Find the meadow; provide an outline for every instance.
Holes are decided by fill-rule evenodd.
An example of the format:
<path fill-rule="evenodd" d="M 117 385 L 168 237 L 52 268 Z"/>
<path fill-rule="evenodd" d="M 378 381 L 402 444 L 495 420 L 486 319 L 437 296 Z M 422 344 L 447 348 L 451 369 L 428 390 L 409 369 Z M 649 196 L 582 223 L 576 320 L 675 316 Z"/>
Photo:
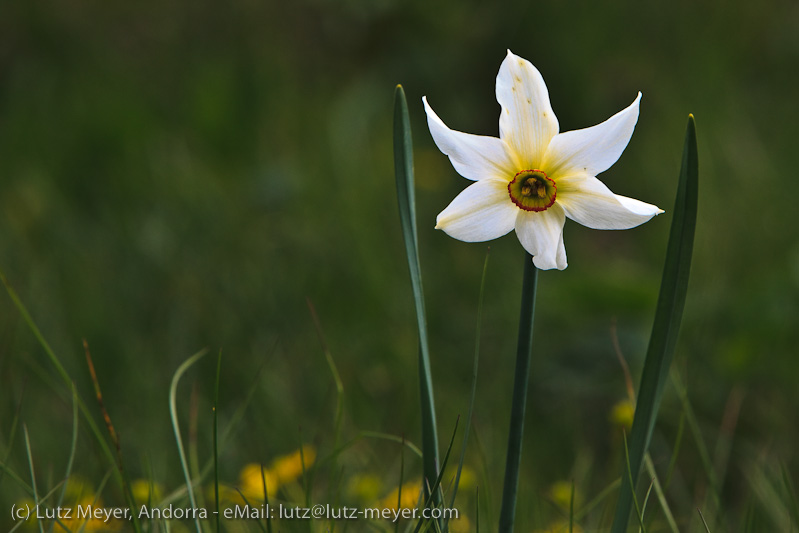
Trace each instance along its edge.
<path fill-rule="evenodd" d="M 530 60 L 543 74 L 562 132 L 598 124 L 643 94 L 636 131 L 619 161 L 599 177 L 615 192 L 658 205 L 667 212 L 629 231 L 597 231 L 567 221 L 568 269 L 540 271 L 515 530 L 519 531 L 609 531 L 624 465 L 624 446 L 656 309 L 689 112 L 696 116 L 700 177 L 696 238 L 680 335 L 649 451 L 667 506 L 651 493 L 643 516 L 646 532 L 671 531 L 666 506 L 679 531 L 799 531 L 798 409 L 799 239 L 791 218 L 799 192 L 794 163 L 799 112 L 792 89 L 799 80 L 799 12 L 793 3 L 699 2 L 593 4 L 510 2 L 503 7 L 473 2 L 251 1 L 106 4 L 82 0 L 44 4 L 11 1 L 0 3 L 0 265 L 6 289 L 0 295 L 0 530 L 134 530 L 133 522 L 12 521 L 11 506 L 44 497 L 69 507 L 90 501 L 112 509 L 136 505 L 214 508 L 215 484 L 226 503 L 263 502 L 265 484 L 271 504 L 377 507 L 415 506 L 422 484 L 418 334 L 395 186 L 393 111 L 395 86 L 401 83 L 407 95 L 415 165 L 416 215 L 440 453 L 455 435 L 442 485 L 451 496 L 470 400 L 474 353 L 479 355 L 473 414 L 451 531 L 496 531 L 500 511 L 518 327 L 523 250 L 514 234 L 482 244 L 460 242 L 434 229 L 436 216 L 468 184 L 436 147 L 426 124 L 423 95 L 452 129 L 496 137 L 499 108 L 494 96 L 496 73 L 508 49 Z M 396 531 L 392 520 L 287 520 L 222 520 L 221 531 Z M 138 526 L 144 531 L 195 531 L 194 520 L 145 519 Z M 653 476 L 643 473 L 637 495 L 644 500 Z M 197 483 L 190 504 L 186 472 Z M 216 531 L 213 516 L 200 527 Z"/>

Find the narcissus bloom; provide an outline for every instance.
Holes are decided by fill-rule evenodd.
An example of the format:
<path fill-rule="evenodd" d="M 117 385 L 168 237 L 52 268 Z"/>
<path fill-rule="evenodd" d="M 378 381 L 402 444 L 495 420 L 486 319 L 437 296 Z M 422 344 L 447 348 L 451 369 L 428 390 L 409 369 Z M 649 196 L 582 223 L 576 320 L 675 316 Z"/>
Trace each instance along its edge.
<path fill-rule="evenodd" d="M 533 257 L 534 264 L 541 269 L 565 269 L 567 265 L 562 229 L 566 217 L 594 229 L 627 229 L 640 225 L 663 211 L 653 205 L 612 193 L 596 176 L 617 161 L 629 141 L 638 118 L 640 93 L 630 106 L 602 123 L 589 128 L 559 134 L 559 124 L 550 104 L 547 88 L 539 71 L 529 62 L 509 52 L 497 75 L 496 96 L 501 107 L 500 138 L 468 134 L 449 129 L 423 99 L 432 136 L 439 149 L 448 156 L 456 171 L 464 177 L 476 182 L 465 189 L 438 215 L 436 228 L 459 240 L 470 242 L 486 241 L 500 237 L 514 229 L 522 245 Z"/>

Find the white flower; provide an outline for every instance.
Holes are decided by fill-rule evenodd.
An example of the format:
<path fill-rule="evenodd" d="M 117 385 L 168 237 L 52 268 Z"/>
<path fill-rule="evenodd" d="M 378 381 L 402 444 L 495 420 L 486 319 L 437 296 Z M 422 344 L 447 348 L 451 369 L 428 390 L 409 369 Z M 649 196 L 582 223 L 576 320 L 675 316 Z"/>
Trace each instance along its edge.
<path fill-rule="evenodd" d="M 508 51 L 497 76 L 496 96 L 501 108 L 499 138 L 468 134 L 449 129 L 423 99 L 432 136 L 439 149 L 448 156 L 456 171 L 464 177 L 476 182 L 465 189 L 438 215 L 436 228 L 459 240 L 470 242 L 486 241 L 500 237 L 514 229 L 522 245 L 533 257 L 534 264 L 541 269 L 565 269 L 567 265 L 562 229 L 566 217 L 594 229 L 627 229 L 640 225 L 663 211 L 653 205 L 612 193 L 596 176 L 617 161 L 629 141 L 638 118 L 640 93 L 631 105 L 599 125 L 560 134 L 557 119 L 551 107 L 547 89 L 541 74 L 532 64 Z"/>

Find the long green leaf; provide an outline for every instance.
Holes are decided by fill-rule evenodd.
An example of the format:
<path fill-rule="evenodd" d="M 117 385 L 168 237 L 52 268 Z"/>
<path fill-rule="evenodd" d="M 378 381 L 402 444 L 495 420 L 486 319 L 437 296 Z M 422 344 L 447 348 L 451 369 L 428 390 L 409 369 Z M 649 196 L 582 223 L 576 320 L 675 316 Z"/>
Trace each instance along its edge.
<path fill-rule="evenodd" d="M 532 350 L 533 328 L 538 271 L 533 263 L 532 256 L 525 251 L 523 269 L 523 282 L 516 361 L 506 463 L 499 526 L 500 533 L 509 533 L 513 531 L 521 459 L 525 412 Z"/>
<path fill-rule="evenodd" d="M 218 451 L 224 450 L 227 443 L 231 440 L 256 392 L 258 389 L 259 379 L 267 362 L 266 358 L 257 371 L 243 402 L 237 407 L 225 428 L 221 433 L 218 443 Z M 160 505 L 163 507 L 173 503 L 182 498 L 189 492 L 187 486 L 180 486 L 161 500 Z M 206 461 L 198 479 L 193 480 L 192 488 L 198 487 L 209 475 L 213 474 L 213 456 Z M 164 524 L 168 524 L 165 520 Z"/>
<path fill-rule="evenodd" d="M 25 382 L 23 384 L 19 402 L 16 407 L 14 416 L 12 422 L 7 445 L 2 460 L 0 460 L 0 484 L 2 484 L 3 477 L 6 473 L 6 470 L 4 466 L 11 454 L 17 429 L 19 423 L 20 413 L 22 405 L 23 394 L 25 389 Z"/>
<path fill-rule="evenodd" d="M 785 464 L 784 463 L 780 465 L 781 467 L 781 473 L 785 491 L 788 501 L 788 506 L 793 518 L 799 526 L 799 503 L 797 500 L 796 494 Z"/>
<path fill-rule="evenodd" d="M 479 517 L 479 487 L 475 487 L 475 516 L 476 514 L 475 521 L 475 529 L 476 533 L 479 533 L 479 526 L 480 522 Z"/>
<path fill-rule="evenodd" d="M 622 476 L 622 485 L 611 533 L 622 533 L 627 530 L 635 487 L 630 484 L 637 482 L 644 457 L 649 445 L 662 395 L 675 349 L 687 291 L 696 222 L 698 187 L 698 159 L 694 118 L 689 115 L 676 200 L 655 318 L 642 374 L 629 448 L 630 476 Z"/>
<path fill-rule="evenodd" d="M 313 304 L 310 298 L 306 298 L 306 302 L 312 317 L 313 321 L 321 347 L 332 376 L 336 390 L 336 405 L 334 419 L 334 449 L 338 447 L 340 443 L 344 408 L 344 387 L 338 370 L 327 343 L 320 321 Z"/>
<path fill-rule="evenodd" d="M 213 458 L 214 480 L 214 487 L 215 519 L 216 533 L 220 533 L 220 529 L 219 480 L 219 475 L 218 458 L 219 454 L 218 439 L 218 420 L 219 398 L 219 389 L 221 370 L 222 350 L 220 349 L 217 360 L 217 364 L 214 393 L 213 416 L 213 432 L 212 436 Z"/>
<path fill-rule="evenodd" d="M 69 375 L 52 349 L 26 307 L 2 271 L 0 271 L 0 281 L 29 329 L 37 340 L 48 358 L 67 387 L 72 389 L 74 381 Z M 115 474 L 118 482 L 124 493 L 130 508 L 135 507 L 129 487 L 121 470 L 115 456 L 92 416 L 90 411 L 79 395 L 78 398 L 78 405 L 85 418 L 90 429 L 107 458 L 116 468 Z M 135 532 L 142 532 L 137 512 L 132 516 L 132 525 Z"/>
<path fill-rule="evenodd" d="M 421 400 L 423 467 L 424 477 L 429 483 L 438 477 L 439 453 L 434 399 L 428 347 L 427 330 L 421 272 L 418 254 L 418 245 L 415 206 L 414 178 L 411 130 L 406 98 L 402 86 L 398 85 L 395 90 L 394 111 L 394 150 L 395 172 L 400 218 L 412 285 L 419 337 L 419 385 Z M 437 493 L 434 497 L 434 505 L 438 506 L 442 500 Z"/>
<path fill-rule="evenodd" d="M 180 431 L 178 422 L 176 401 L 177 387 L 180 379 L 185 372 L 196 362 L 208 352 L 205 349 L 192 356 L 179 366 L 172 379 L 169 394 L 169 409 L 174 433 L 178 449 L 182 469 L 184 473 L 189 500 L 192 508 L 197 508 L 189 467 L 187 463 L 186 456 Z M 195 524 L 197 533 L 202 533 L 199 518 L 195 515 Z"/>
<path fill-rule="evenodd" d="M 659 502 L 668 526 L 672 533 L 679 533 L 677 525 L 667 501 L 653 462 L 649 453 L 645 454 L 645 466 L 649 475 L 652 480 L 652 487 L 655 491 L 656 496 Z"/>
<path fill-rule="evenodd" d="M 456 421 L 455 426 L 441 466 L 441 470 L 433 485 L 429 490 L 428 493 L 434 495 L 438 493 L 453 446 L 456 435 L 460 416 Z M 418 533 L 423 530 L 420 529 L 424 523 L 434 524 L 437 532 L 441 530 L 441 520 L 429 519 L 430 520 L 420 519 L 413 533 Z M 425 499 L 424 508 L 434 508 L 431 504 L 433 501 L 433 497 L 429 497 Z"/>
<path fill-rule="evenodd" d="M 79 413 L 78 406 L 78 398 L 77 391 L 73 382 L 72 392 L 73 394 L 73 432 L 70 450 L 62 488 L 59 495 L 56 506 L 57 508 L 61 508 L 66 492 L 67 485 L 71 475 L 77 446 L 78 430 L 78 417 Z M 50 527 L 50 532 L 54 531 L 55 522 Z"/>
<path fill-rule="evenodd" d="M 574 533 L 574 506 L 575 486 L 574 479 L 572 479 L 571 482 L 570 503 L 569 508 L 569 533 Z"/>
<path fill-rule="evenodd" d="M 25 424 L 23 424 L 23 430 L 27 454 L 30 475 L 31 477 L 31 484 L 33 491 L 33 495 L 35 508 L 38 508 L 40 502 L 37 489 L 33 460 L 31 451 L 29 435 Z M 44 533 L 42 520 L 37 520 L 37 524 L 39 528 L 40 533 Z"/>
<path fill-rule="evenodd" d="M 633 490 L 632 495 L 633 501 L 635 508 L 636 516 L 638 519 L 640 527 L 639 533 L 645 533 L 645 528 L 643 522 L 643 515 L 638 502 L 635 492 Z M 624 437 L 624 447 L 625 453 L 626 469 L 628 477 L 628 482 L 632 483 L 632 479 L 630 464 L 628 443 L 625 434 Z M 648 498 L 648 492 L 647 494 L 647 500 Z"/>

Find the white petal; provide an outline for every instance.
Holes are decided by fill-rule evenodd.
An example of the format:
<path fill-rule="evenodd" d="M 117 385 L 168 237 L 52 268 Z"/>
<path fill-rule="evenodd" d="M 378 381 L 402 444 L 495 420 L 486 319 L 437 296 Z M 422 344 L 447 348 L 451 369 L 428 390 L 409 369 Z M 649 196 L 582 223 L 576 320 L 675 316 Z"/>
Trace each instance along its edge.
<path fill-rule="evenodd" d="M 563 209 L 556 203 L 545 211 L 537 212 L 519 210 L 516 220 L 515 229 L 522 246 L 533 256 L 533 261 L 536 267 L 543 270 L 556 268 L 563 271 L 567 266 L 565 248 L 563 240 L 563 228 L 565 217 Z"/>
<path fill-rule="evenodd" d="M 508 233 L 513 229 L 518 209 L 511 201 L 507 188 L 507 181 L 496 179 L 486 179 L 472 184 L 459 194 L 437 217 L 436 229 L 441 229 L 454 238 L 467 242 L 477 242 L 495 239 Z"/>
<path fill-rule="evenodd" d="M 543 167 L 550 176 L 565 175 L 578 173 L 594 176 L 606 170 L 616 162 L 628 144 L 638 119 L 641 92 L 631 105 L 602 123 L 592 127 L 558 134 L 552 139 L 547 150 Z"/>
<path fill-rule="evenodd" d="M 663 211 L 656 206 L 633 199 L 615 194 L 597 178 L 590 176 L 579 176 L 559 179 L 556 202 L 563 207 L 568 217 L 585 226 L 596 229 L 628 229 L 642 224 Z"/>
<path fill-rule="evenodd" d="M 496 97 L 502 108 L 500 119 L 500 137 L 513 148 L 522 166 L 521 170 L 540 168 L 543 157 L 550 140 L 558 133 L 558 121 L 551 107 L 547 88 L 539 71 L 528 61 L 513 54 L 509 51 L 500 68 L 496 85 Z"/>
<path fill-rule="evenodd" d="M 468 179 L 477 180 L 489 177 L 506 177 L 509 182 L 516 172 L 511 153 L 507 144 L 499 138 L 469 134 L 449 129 L 430 107 L 425 97 L 423 97 L 424 104 L 428 120 L 428 125 L 435 143 L 442 152 L 447 155 L 457 172 Z"/>

